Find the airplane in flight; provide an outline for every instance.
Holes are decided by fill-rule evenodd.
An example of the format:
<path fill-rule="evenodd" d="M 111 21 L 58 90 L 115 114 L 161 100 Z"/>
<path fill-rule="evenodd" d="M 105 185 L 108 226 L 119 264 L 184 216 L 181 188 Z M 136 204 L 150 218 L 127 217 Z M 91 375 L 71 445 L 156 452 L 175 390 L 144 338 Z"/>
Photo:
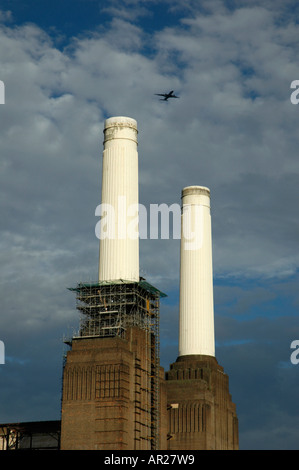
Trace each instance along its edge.
<path fill-rule="evenodd" d="M 170 98 L 180 98 L 172 93 L 174 93 L 174 91 L 173 90 L 168 93 L 162 94 L 154 94 L 158 96 L 163 96 L 164 98 L 159 100 L 166 101 Z"/>

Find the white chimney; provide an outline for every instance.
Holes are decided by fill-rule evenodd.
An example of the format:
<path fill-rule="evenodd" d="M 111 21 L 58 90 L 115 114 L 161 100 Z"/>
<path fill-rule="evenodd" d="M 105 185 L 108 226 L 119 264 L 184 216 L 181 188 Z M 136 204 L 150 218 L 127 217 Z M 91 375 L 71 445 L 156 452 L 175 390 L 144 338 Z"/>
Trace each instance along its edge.
<path fill-rule="evenodd" d="M 211 228 L 210 201 L 210 192 L 208 188 L 199 186 L 190 186 L 182 189 L 181 242 L 180 267 L 180 302 L 179 347 L 179 356 L 194 355 L 202 355 L 215 356 L 213 285 Z"/>
<path fill-rule="evenodd" d="M 115 281 L 119 280 L 130 281 L 139 281 L 139 239 L 138 216 L 138 163 L 137 140 L 137 123 L 133 118 L 122 117 L 111 117 L 105 121 L 104 134 L 103 166 L 102 181 L 102 199 L 101 203 L 102 211 L 102 224 L 100 240 L 99 276 L 99 281 Z"/>

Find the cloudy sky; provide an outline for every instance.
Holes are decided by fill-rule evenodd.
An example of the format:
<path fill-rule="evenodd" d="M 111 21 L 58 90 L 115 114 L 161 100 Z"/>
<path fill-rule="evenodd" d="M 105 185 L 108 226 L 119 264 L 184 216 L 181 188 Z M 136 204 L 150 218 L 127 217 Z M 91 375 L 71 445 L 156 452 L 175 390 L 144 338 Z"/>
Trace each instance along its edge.
<path fill-rule="evenodd" d="M 231 393 L 239 414 L 240 449 L 299 449 L 299 365 L 291 363 L 291 341 L 299 339 L 299 205 L 298 106 L 291 102 L 291 82 L 299 79 L 299 2 L 288 0 L 170 0 L 50 0 L 0 0 L 0 79 L 5 83 L 5 105 L 0 105 L 1 269 L 0 339 L 5 345 L 5 364 L 0 365 L 0 423 L 60 419 L 61 377 L 64 348 L 63 341 L 78 325 L 75 297 L 68 289 L 78 282 L 96 280 L 98 267 L 99 241 L 95 235 L 95 209 L 100 202 L 103 124 L 106 117 L 122 115 L 136 118 L 139 130 L 139 158 L 140 202 L 147 207 L 154 203 L 180 203 L 181 188 L 190 185 L 205 185 L 211 189 L 216 345 L 216 357 L 229 375 Z M 166 370 L 178 355 L 179 240 L 148 240 L 140 242 L 140 267 L 142 276 L 169 296 L 161 303 L 161 363 Z M 181 98 L 164 104 L 153 94 L 171 90 Z"/>

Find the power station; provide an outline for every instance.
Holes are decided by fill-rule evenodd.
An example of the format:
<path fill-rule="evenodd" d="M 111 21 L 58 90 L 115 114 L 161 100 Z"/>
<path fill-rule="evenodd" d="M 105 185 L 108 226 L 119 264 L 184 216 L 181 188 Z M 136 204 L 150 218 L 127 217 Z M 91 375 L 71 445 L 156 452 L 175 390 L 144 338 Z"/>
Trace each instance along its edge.
<path fill-rule="evenodd" d="M 80 319 L 78 331 L 71 337 L 63 369 L 63 379 L 59 449 L 64 450 L 238 450 L 238 418 L 229 391 L 229 379 L 215 357 L 211 220 L 210 209 L 210 190 L 203 186 L 189 186 L 182 189 L 181 200 L 180 284 L 179 323 L 179 355 L 165 373 L 160 364 L 159 330 L 160 316 L 160 299 L 166 295 L 139 274 L 138 179 L 137 122 L 132 118 L 120 116 L 105 120 L 102 181 L 102 220 L 99 253 L 99 274 L 96 282 L 81 282 L 71 289 L 75 293 Z"/>
<path fill-rule="evenodd" d="M 106 218 L 106 232 L 100 236 L 99 279 L 95 284 L 80 284 L 74 289 L 82 319 L 78 336 L 72 338 L 71 351 L 68 352 L 64 372 L 61 423 L 61 449 L 137 450 L 178 449 L 238 449 L 238 425 L 235 407 L 229 394 L 228 379 L 215 357 L 211 222 L 209 188 L 192 186 L 183 189 L 182 196 L 180 275 L 179 356 L 164 377 L 159 355 L 159 335 L 160 299 L 164 294 L 141 278 L 139 272 L 139 233 L 129 234 L 127 229 L 132 220 L 131 208 L 138 207 L 138 173 L 137 124 L 135 120 L 127 117 L 114 117 L 106 120 L 104 130 L 102 189 L 102 207 L 113 208 Z"/>

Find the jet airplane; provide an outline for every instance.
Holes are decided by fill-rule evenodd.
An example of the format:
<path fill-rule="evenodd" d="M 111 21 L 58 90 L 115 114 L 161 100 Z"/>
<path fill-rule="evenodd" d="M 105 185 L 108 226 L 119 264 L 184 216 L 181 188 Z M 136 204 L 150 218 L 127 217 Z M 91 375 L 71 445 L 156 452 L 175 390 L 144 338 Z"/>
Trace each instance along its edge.
<path fill-rule="evenodd" d="M 173 90 L 168 93 L 162 94 L 154 94 L 158 96 L 163 96 L 164 98 L 159 100 L 166 101 L 170 98 L 180 98 L 172 93 L 174 93 L 174 91 Z"/>

